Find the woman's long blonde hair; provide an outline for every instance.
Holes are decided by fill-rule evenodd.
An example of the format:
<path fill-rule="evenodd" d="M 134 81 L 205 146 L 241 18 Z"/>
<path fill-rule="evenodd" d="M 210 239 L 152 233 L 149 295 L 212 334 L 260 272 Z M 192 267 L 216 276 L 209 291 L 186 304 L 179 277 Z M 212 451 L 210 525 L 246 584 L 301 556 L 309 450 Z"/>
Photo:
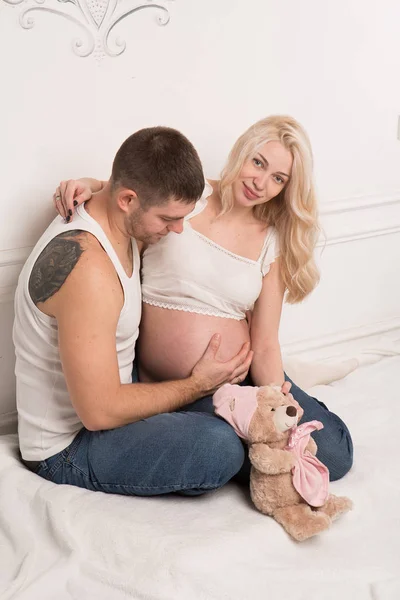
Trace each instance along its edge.
<path fill-rule="evenodd" d="M 312 177 L 313 161 L 311 146 L 307 134 L 296 120 L 288 116 L 270 116 L 252 125 L 236 142 L 230 153 L 227 163 L 221 175 L 220 188 L 222 206 L 221 215 L 229 211 L 234 203 L 232 185 L 239 175 L 246 160 L 251 159 L 266 142 L 279 141 L 294 156 L 290 180 L 283 190 L 274 198 L 263 204 L 255 206 L 253 210 L 256 218 L 276 228 L 279 240 L 281 272 L 287 293 L 286 298 L 287 303 L 296 303 L 301 301 L 312 291 L 319 281 L 319 274 L 314 258 L 314 252 L 319 232 L 316 196 Z"/>

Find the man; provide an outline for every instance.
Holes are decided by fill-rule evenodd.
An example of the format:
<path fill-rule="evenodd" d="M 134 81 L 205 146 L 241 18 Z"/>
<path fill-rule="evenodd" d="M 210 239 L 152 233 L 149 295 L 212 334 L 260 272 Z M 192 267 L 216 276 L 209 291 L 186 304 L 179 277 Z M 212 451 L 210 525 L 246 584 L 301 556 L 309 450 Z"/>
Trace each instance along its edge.
<path fill-rule="evenodd" d="M 79 207 L 73 223 L 57 217 L 42 236 L 21 272 L 15 299 L 14 341 L 16 350 L 17 399 L 20 447 L 23 461 L 34 472 L 49 480 L 112 493 L 146 495 L 174 492 L 196 495 L 223 485 L 240 469 L 244 457 L 242 445 L 233 430 L 224 422 L 203 413 L 178 410 L 208 394 L 224 383 L 242 377 L 251 363 L 251 353 L 247 344 L 232 360 L 224 363 L 215 359 L 219 344 L 218 336 L 213 337 L 204 355 L 187 379 L 154 384 L 132 383 L 132 366 L 141 313 L 140 274 L 140 245 L 155 243 L 170 231 L 181 232 L 184 217 L 191 212 L 204 187 L 204 179 L 199 158 L 191 143 L 180 133 L 169 128 L 157 127 L 138 131 L 125 141 L 115 157 L 110 180 L 98 194 L 95 203 Z"/>

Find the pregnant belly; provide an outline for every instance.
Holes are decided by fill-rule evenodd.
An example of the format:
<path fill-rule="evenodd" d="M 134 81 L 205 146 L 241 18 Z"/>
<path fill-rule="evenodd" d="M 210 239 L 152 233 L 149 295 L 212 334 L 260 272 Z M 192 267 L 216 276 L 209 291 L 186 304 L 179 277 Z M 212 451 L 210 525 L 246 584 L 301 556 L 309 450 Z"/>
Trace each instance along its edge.
<path fill-rule="evenodd" d="M 239 352 L 242 345 L 250 339 L 247 321 L 240 321 L 156 307 L 144 303 L 138 345 L 138 353 L 139 373 L 141 381 L 159 381 L 189 377 L 194 366 L 202 356 L 213 334 L 221 333 L 221 344 L 217 356 L 218 360 L 227 361 Z"/>

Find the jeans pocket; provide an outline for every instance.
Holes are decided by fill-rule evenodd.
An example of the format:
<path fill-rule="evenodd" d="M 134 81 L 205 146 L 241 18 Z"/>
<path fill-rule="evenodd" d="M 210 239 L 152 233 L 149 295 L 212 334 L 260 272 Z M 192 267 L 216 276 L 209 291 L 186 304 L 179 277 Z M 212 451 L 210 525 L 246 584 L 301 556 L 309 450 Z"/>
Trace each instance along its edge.
<path fill-rule="evenodd" d="M 36 474 L 41 475 L 41 471 L 45 472 L 47 469 L 46 459 L 42 461 L 40 461 L 36 468 L 32 471 Z"/>
<path fill-rule="evenodd" d="M 85 431 L 83 427 L 78 433 L 73 440 L 68 446 L 58 453 L 40 462 L 38 466 L 34 470 L 34 472 L 43 478 L 52 481 L 57 472 L 62 467 L 63 463 L 71 463 L 79 447 L 83 432 Z"/>
<path fill-rule="evenodd" d="M 83 437 L 84 432 L 86 431 L 85 428 L 82 428 L 75 437 L 71 443 L 62 453 L 64 460 L 68 463 L 72 463 L 77 452 Z"/>
<path fill-rule="evenodd" d="M 52 456 L 40 462 L 40 463 L 35 471 L 38 475 L 47 480 L 51 480 L 54 473 L 59 467 L 63 460 L 63 454 L 64 450 L 63 451 Z"/>

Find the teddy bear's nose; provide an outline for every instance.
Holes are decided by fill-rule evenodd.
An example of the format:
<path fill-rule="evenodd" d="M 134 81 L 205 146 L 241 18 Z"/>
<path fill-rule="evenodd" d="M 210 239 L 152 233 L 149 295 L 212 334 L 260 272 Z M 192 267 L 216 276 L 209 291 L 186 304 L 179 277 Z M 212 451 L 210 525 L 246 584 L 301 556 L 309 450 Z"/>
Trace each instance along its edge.
<path fill-rule="evenodd" d="M 291 406 L 288 406 L 286 410 L 286 414 L 291 417 L 293 417 L 297 415 L 297 410 L 294 406 L 290 405 Z"/>

